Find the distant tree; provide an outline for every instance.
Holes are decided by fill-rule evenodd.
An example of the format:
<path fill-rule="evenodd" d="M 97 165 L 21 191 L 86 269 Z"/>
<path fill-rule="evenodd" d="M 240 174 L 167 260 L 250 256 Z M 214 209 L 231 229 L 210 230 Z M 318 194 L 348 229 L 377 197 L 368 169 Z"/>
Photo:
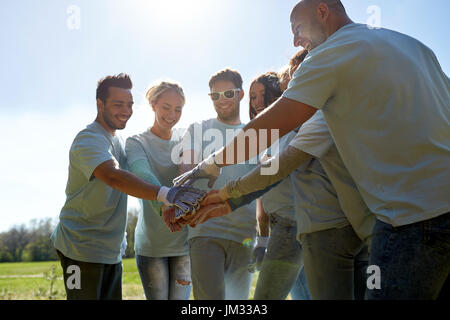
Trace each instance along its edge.
<path fill-rule="evenodd" d="M 53 231 L 55 224 L 51 218 L 46 218 L 38 220 L 36 219 L 30 221 L 28 228 L 25 224 L 18 226 L 14 226 L 8 231 L 0 234 L 0 261 L 4 262 L 7 261 L 40 261 L 57 260 L 56 252 L 50 240 L 50 236 Z"/>
<path fill-rule="evenodd" d="M 10 252 L 9 252 L 7 247 L 1 242 L 0 243 L 0 262 L 14 262 L 13 257 Z"/>
<path fill-rule="evenodd" d="M 12 261 L 16 262 L 21 260 L 22 254 L 25 247 L 32 239 L 32 234 L 29 232 L 24 224 L 19 226 L 15 226 L 10 230 L 1 234 L 0 235 L 0 240 L 5 248 L 7 253 L 9 253 L 12 258 Z"/>

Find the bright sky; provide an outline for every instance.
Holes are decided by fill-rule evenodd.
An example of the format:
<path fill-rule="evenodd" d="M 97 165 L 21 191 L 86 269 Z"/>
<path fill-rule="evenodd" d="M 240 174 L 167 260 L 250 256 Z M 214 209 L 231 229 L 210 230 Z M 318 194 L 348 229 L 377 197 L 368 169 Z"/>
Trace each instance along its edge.
<path fill-rule="evenodd" d="M 278 71 L 298 49 L 293 47 L 289 21 L 290 12 L 297 0 L 95 0 L 40 0 L 0 1 L 0 75 L 2 98 L 0 102 L 0 126 L 2 134 L 0 165 L 2 169 L 0 189 L 2 208 L 0 215 L 0 232 L 7 230 L 15 224 L 28 223 L 31 219 L 49 217 L 56 218 L 65 200 L 69 149 L 75 134 L 95 119 L 96 114 L 95 97 L 96 82 L 103 76 L 123 72 L 130 74 L 134 84 L 135 111 L 125 130 L 120 133 L 125 137 L 144 131 L 153 123 L 153 115 L 143 97 L 149 84 L 159 79 L 172 79 L 182 84 L 187 100 L 179 126 L 186 127 L 192 122 L 213 117 L 215 113 L 208 96 L 208 81 L 211 75 L 225 67 L 237 69 L 243 77 L 246 94 L 251 80 L 258 75 L 269 70 Z M 384 27 L 404 33 L 420 40 L 434 51 L 448 76 L 450 69 L 450 47 L 448 39 L 450 0 L 342 0 L 349 15 L 356 23 L 380 23 Z M 247 94 L 241 105 L 241 121 L 248 122 L 248 101 Z M 133 198 L 129 204 L 133 206 L 137 203 Z"/>

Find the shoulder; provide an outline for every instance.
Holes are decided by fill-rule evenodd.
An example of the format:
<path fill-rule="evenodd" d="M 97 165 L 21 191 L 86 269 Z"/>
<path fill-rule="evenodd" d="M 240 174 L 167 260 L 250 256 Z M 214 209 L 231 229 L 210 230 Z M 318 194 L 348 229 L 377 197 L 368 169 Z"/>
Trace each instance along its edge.
<path fill-rule="evenodd" d="M 110 143 L 106 135 L 96 130 L 90 126 L 88 126 L 79 132 L 74 139 L 71 149 L 74 150 L 85 147 L 108 147 Z"/>

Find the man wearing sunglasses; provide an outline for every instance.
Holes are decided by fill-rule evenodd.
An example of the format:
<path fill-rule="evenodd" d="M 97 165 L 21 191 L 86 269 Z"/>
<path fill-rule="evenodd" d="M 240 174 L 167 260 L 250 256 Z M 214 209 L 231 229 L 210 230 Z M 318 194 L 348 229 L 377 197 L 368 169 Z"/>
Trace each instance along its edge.
<path fill-rule="evenodd" d="M 189 230 L 189 237 L 191 264 L 191 273 L 194 298 L 218 300 L 228 299 L 247 300 L 253 275 L 248 272 L 247 266 L 250 261 L 252 249 L 250 245 L 255 236 L 256 230 L 256 221 L 255 217 L 256 203 L 252 203 L 242 207 L 225 216 L 212 220 Z M 242 79 L 239 73 L 233 70 L 225 69 L 212 76 L 209 82 L 210 92 L 209 94 L 218 117 L 192 124 L 188 129 L 183 139 L 182 163 L 180 167 L 180 174 L 190 170 L 198 163 L 205 159 L 215 150 L 219 149 L 232 139 L 239 129 L 245 126 L 240 122 L 240 102 L 243 98 Z M 200 189 L 219 188 L 225 185 L 227 181 L 246 174 L 257 165 L 244 164 L 224 169 L 221 176 L 214 184 L 208 185 L 203 181 L 196 181 L 193 186 Z"/>

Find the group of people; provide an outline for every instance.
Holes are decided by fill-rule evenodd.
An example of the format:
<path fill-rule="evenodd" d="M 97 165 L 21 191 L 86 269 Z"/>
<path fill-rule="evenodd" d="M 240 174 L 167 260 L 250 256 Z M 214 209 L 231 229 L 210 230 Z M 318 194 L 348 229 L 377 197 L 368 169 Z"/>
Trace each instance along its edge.
<path fill-rule="evenodd" d="M 240 103 L 244 97 L 243 80 L 238 71 L 227 69 L 217 72 L 209 80 L 210 96 L 218 117 L 193 123 L 187 130 L 174 129 L 182 114 L 185 98 L 181 85 L 162 81 L 150 87 L 146 97 L 155 114 L 153 125 L 143 133 L 128 138 L 124 143 L 115 131 L 124 128 L 133 111 L 132 82 L 126 74 L 105 77 L 97 85 L 97 118 L 76 136 L 70 150 L 69 176 L 66 191 L 67 198 L 52 240 L 61 260 L 68 299 L 121 299 L 121 251 L 126 227 L 127 195 L 139 198 L 142 204 L 135 233 L 136 262 L 147 299 L 188 299 L 192 290 L 195 299 L 248 299 L 254 272 L 260 271 L 253 299 L 285 299 L 290 293 L 291 299 L 436 299 L 444 290 L 450 269 L 450 134 L 449 127 L 450 83 L 432 51 L 415 39 L 386 29 L 373 29 L 350 20 L 340 0 L 302 0 L 293 9 L 290 17 L 295 46 L 304 47 L 291 60 L 283 73 L 269 72 L 254 79 L 249 88 L 249 124 L 240 121 Z M 378 286 L 367 288 L 368 266 L 375 266 L 379 272 Z M 74 264 L 80 269 L 80 285 L 73 287 L 70 269 Z M 268 175 L 263 171 L 270 167 L 278 169 Z"/>

